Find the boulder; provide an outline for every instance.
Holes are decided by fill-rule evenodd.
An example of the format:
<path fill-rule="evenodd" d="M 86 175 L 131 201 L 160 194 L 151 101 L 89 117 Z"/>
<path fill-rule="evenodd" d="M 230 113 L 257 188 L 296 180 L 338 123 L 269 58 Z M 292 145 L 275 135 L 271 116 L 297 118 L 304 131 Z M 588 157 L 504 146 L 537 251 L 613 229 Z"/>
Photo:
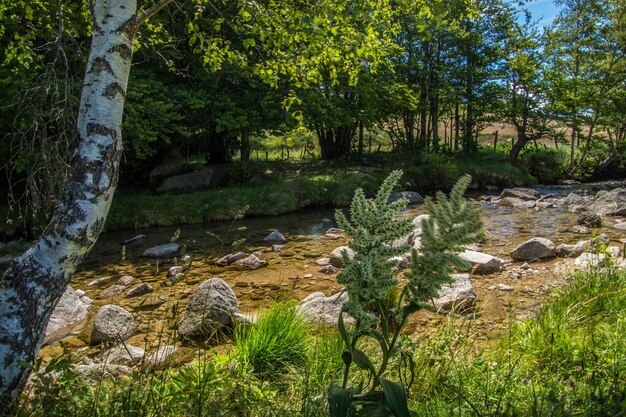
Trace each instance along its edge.
<path fill-rule="evenodd" d="M 184 268 L 182 266 L 178 265 L 174 266 L 173 266 L 168 269 L 168 277 L 171 278 L 183 273 L 184 272 Z"/>
<path fill-rule="evenodd" d="M 330 255 L 330 264 L 336 267 L 336 268 L 340 268 L 344 267 L 344 263 L 342 253 L 344 253 L 349 259 L 353 259 L 356 253 L 351 249 L 347 246 L 340 246 L 333 250 Z"/>
<path fill-rule="evenodd" d="M 465 261 L 473 265 L 473 272 L 477 274 L 490 274 L 498 271 L 502 269 L 506 263 L 504 260 L 488 254 L 471 250 L 466 250 L 463 252 L 459 253 L 459 257 Z"/>
<path fill-rule="evenodd" d="M 622 221 L 621 221 L 612 225 L 612 227 L 621 231 L 626 231 L 626 222 Z"/>
<path fill-rule="evenodd" d="M 556 256 L 564 258 L 573 258 L 577 257 L 583 253 L 588 247 L 590 241 L 579 241 L 575 244 L 561 244 L 556 247 Z"/>
<path fill-rule="evenodd" d="M 498 204 L 503 207 L 514 208 L 531 208 L 535 207 L 537 203 L 533 200 L 525 200 L 513 197 L 506 197 L 499 199 Z"/>
<path fill-rule="evenodd" d="M 606 259 L 606 254 L 595 254 L 586 252 L 578 256 L 574 261 L 575 266 L 579 268 L 584 269 L 592 267 L 601 267 L 605 265 Z"/>
<path fill-rule="evenodd" d="M 159 366 L 167 364 L 168 360 L 178 349 L 178 347 L 174 345 L 166 345 L 158 347 L 156 351 L 147 359 L 147 363 L 153 366 Z"/>
<path fill-rule="evenodd" d="M 329 275 L 335 274 L 335 273 L 339 270 L 336 268 L 332 265 L 328 264 L 319 269 L 318 272 L 320 272 Z"/>
<path fill-rule="evenodd" d="M 592 197 L 572 192 L 563 200 L 563 205 L 568 208 L 569 212 L 578 212 L 585 211 L 589 210 L 592 206 L 594 202 Z"/>
<path fill-rule="evenodd" d="M 117 284 L 120 285 L 127 286 L 135 279 L 131 276 L 123 276 L 118 280 Z"/>
<path fill-rule="evenodd" d="M 91 281 L 87 284 L 87 288 L 88 287 L 100 286 L 108 283 L 113 281 L 114 280 L 114 276 L 106 276 Z"/>
<path fill-rule="evenodd" d="M 556 251 L 554 243 L 548 239 L 539 237 L 531 239 L 519 245 L 509 253 L 514 260 L 521 261 L 526 261 L 536 259 L 541 259 L 555 257 L 556 255 Z"/>
<path fill-rule="evenodd" d="M 226 255 L 218 260 L 217 262 L 216 260 L 216 265 L 221 266 L 225 266 L 229 265 L 238 260 L 246 258 L 248 256 L 246 253 L 239 251 L 241 252 L 237 252 Z"/>
<path fill-rule="evenodd" d="M 595 198 L 595 209 L 598 214 L 608 216 L 626 216 L 626 188 L 618 188 L 610 191 L 603 190 L 598 192 Z"/>
<path fill-rule="evenodd" d="M 184 164 L 182 159 L 172 159 L 162 163 L 154 168 L 149 174 L 149 182 L 152 187 L 154 187 L 161 183 L 165 178 L 177 175 L 182 173 L 184 168 Z"/>
<path fill-rule="evenodd" d="M 93 328 L 90 340 L 92 344 L 105 341 L 122 340 L 126 340 L 136 332 L 137 326 L 133 317 L 127 310 L 115 305 L 109 304 L 101 307 L 96 316 L 94 321 Z"/>
<path fill-rule="evenodd" d="M 145 350 L 139 347 L 125 344 L 119 344 L 121 345 L 108 350 L 103 353 L 103 360 L 105 364 L 132 366 L 141 363 L 145 355 Z"/>
<path fill-rule="evenodd" d="M 108 287 L 102 291 L 99 295 L 100 298 L 106 298 L 114 296 L 120 294 L 126 289 L 126 285 L 115 284 Z"/>
<path fill-rule="evenodd" d="M 598 214 L 590 212 L 583 212 L 578 215 L 577 222 L 578 224 L 593 228 L 597 228 L 602 226 L 602 218 Z"/>
<path fill-rule="evenodd" d="M 412 222 L 414 229 L 414 236 L 420 236 L 422 233 L 422 221 L 427 219 L 431 216 L 428 214 L 423 214 L 416 216 L 412 221 Z"/>
<path fill-rule="evenodd" d="M 182 248 L 180 244 L 176 243 L 168 243 L 146 249 L 142 255 L 143 257 L 156 258 L 168 258 L 176 256 L 180 254 Z"/>
<path fill-rule="evenodd" d="M 204 167 L 197 171 L 166 178 L 157 188 L 156 191 L 160 193 L 191 190 L 210 186 L 213 180 L 214 170 Z"/>
<path fill-rule="evenodd" d="M 139 242 L 147 237 L 145 234 L 139 234 L 122 242 L 122 245 L 127 245 Z"/>
<path fill-rule="evenodd" d="M 330 258 L 324 258 L 326 257 L 322 258 L 321 258 L 315 261 L 318 266 L 326 266 L 330 264 Z"/>
<path fill-rule="evenodd" d="M 326 230 L 325 234 L 329 234 L 334 235 L 343 234 L 344 232 L 344 230 L 343 229 L 332 227 L 334 228 L 328 228 L 330 229 Z"/>
<path fill-rule="evenodd" d="M 259 268 L 267 266 L 268 262 L 264 260 L 259 259 L 256 255 L 249 255 L 248 257 L 235 261 L 231 265 L 234 269 L 241 270 L 255 270 Z"/>
<path fill-rule="evenodd" d="M 89 363 L 91 364 L 77 365 L 74 367 L 75 371 L 80 375 L 91 378 L 95 378 L 100 380 L 105 376 L 118 378 L 129 374 L 133 371 L 128 366 L 111 364 L 97 363 Z"/>
<path fill-rule="evenodd" d="M 233 314 L 238 312 L 237 299 L 232 289 L 221 278 L 211 278 L 200 284 L 194 291 L 190 298 L 182 318 L 178 324 L 178 331 L 181 337 L 188 339 L 203 337 L 208 337 L 214 335 L 215 331 L 232 324 L 232 318 Z"/>
<path fill-rule="evenodd" d="M 153 287 L 148 283 L 141 283 L 143 284 L 139 284 L 132 288 L 127 292 L 127 296 L 130 297 L 134 297 L 144 295 L 150 293 L 154 291 Z"/>
<path fill-rule="evenodd" d="M 88 313 L 91 303 L 87 303 L 83 300 L 88 299 L 86 296 L 80 296 L 73 288 L 68 287 L 61 297 L 54 309 L 51 315 L 47 326 L 45 330 L 43 343 L 44 345 L 53 343 L 66 337 L 71 334 L 86 322 Z"/>
<path fill-rule="evenodd" d="M 264 238 L 264 241 L 269 242 L 279 243 L 283 243 L 287 242 L 287 240 L 283 234 L 277 231 L 273 231 Z"/>
<path fill-rule="evenodd" d="M 401 192 L 396 192 L 391 194 L 389 198 L 390 203 L 404 198 L 410 204 L 418 204 L 423 203 L 424 199 L 420 194 L 414 191 L 405 191 Z"/>
<path fill-rule="evenodd" d="M 324 293 L 320 292 L 315 292 L 306 297 L 297 308 L 298 314 L 304 317 L 308 320 L 314 323 L 336 325 L 343 305 L 349 300 L 347 292 L 342 292 L 326 297 Z"/>
<path fill-rule="evenodd" d="M 439 292 L 438 297 L 434 302 L 439 311 L 444 313 L 451 312 L 464 312 L 473 308 L 475 304 L 476 293 L 471 284 L 469 274 L 452 274 L 453 282 L 442 286 Z"/>
<path fill-rule="evenodd" d="M 541 198 L 541 194 L 533 189 L 523 188 L 515 188 L 511 189 L 504 189 L 500 195 L 500 199 L 508 197 L 516 198 L 517 199 L 529 201 L 533 201 L 537 200 Z"/>

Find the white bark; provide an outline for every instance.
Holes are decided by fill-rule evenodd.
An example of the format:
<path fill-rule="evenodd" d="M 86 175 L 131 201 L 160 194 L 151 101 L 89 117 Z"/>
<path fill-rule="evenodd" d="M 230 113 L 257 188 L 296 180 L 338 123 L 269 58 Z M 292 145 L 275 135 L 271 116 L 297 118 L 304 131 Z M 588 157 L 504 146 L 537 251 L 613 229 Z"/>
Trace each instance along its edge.
<path fill-rule="evenodd" d="M 60 204 L 46 230 L 33 247 L 17 259 L 0 280 L 0 415 L 9 416 L 14 413 L 18 397 L 28 377 L 29 372 L 19 362 L 33 363 L 44 335 L 44 330 L 52 310 L 68 284 L 73 272 L 92 247 L 103 228 L 117 181 L 119 164 L 122 148 L 122 114 L 132 56 L 132 45 L 137 26 L 136 0 L 97 0 L 94 7 L 94 26 L 92 42 L 82 93 L 78 121 L 77 147 L 74 157 L 72 175 L 67 184 Z"/>

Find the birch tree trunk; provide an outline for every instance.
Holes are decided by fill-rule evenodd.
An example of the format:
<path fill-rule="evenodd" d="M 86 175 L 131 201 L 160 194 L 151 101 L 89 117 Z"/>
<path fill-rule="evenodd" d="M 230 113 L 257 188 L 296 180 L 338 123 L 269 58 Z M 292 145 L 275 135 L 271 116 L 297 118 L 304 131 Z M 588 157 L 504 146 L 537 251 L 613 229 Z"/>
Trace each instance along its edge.
<path fill-rule="evenodd" d="M 19 396 L 31 371 L 20 364 L 35 362 L 51 312 L 67 286 L 73 273 L 95 243 L 103 228 L 117 182 L 122 146 L 122 115 L 133 50 L 133 41 L 138 27 L 149 17 L 173 0 L 162 0 L 137 17 L 137 0 L 96 0 L 92 11 L 94 19 L 92 42 L 81 97 L 77 126 L 77 147 L 73 156 L 72 171 L 60 202 L 49 225 L 37 242 L 11 265 L 0 280 L 0 416 L 10 416 L 15 414 Z"/>

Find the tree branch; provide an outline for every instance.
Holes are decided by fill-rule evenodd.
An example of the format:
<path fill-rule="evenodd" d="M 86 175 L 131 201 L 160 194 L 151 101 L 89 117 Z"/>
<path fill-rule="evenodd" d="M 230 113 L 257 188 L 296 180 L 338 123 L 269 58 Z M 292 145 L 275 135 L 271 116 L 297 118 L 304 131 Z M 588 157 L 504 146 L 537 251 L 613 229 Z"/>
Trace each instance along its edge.
<path fill-rule="evenodd" d="M 140 14 L 136 18 L 134 23 L 135 31 L 147 20 L 156 14 L 165 7 L 175 0 L 160 0 L 149 8 L 145 10 Z"/>

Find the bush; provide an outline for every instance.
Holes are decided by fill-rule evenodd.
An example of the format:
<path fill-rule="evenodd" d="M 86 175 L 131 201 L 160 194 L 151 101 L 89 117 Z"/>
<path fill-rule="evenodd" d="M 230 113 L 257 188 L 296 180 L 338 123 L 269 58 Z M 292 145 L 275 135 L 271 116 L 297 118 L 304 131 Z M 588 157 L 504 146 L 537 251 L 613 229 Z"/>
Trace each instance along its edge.
<path fill-rule="evenodd" d="M 531 147 L 526 147 L 520 157 L 521 162 L 540 183 L 547 184 L 551 184 L 556 183 L 558 179 L 564 178 L 566 166 L 568 159 L 566 152 L 563 148 L 559 149 L 550 148 L 538 149 Z"/>

